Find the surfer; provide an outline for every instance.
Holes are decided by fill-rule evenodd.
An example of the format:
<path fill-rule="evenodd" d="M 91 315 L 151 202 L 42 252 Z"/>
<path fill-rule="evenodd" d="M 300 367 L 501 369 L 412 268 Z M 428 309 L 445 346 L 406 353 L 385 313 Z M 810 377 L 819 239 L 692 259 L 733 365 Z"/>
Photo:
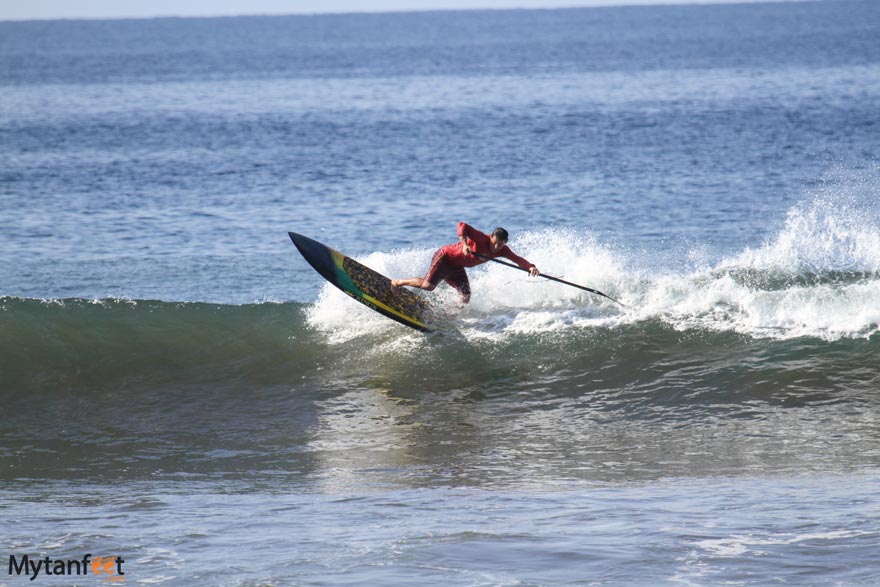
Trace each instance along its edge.
<path fill-rule="evenodd" d="M 490 235 L 480 232 L 464 222 L 458 222 L 458 230 L 459 242 L 442 247 L 434 253 L 428 272 L 422 277 L 415 277 L 391 281 L 391 289 L 396 295 L 401 286 L 409 286 L 431 291 L 435 289 L 441 279 L 457 290 L 461 296 L 463 303 L 468 303 L 471 295 L 470 285 L 465 268 L 479 265 L 497 257 L 504 257 L 510 260 L 533 276 L 540 275 L 537 267 L 525 259 L 516 255 L 506 246 L 509 236 L 504 228 L 496 228 Z"/>

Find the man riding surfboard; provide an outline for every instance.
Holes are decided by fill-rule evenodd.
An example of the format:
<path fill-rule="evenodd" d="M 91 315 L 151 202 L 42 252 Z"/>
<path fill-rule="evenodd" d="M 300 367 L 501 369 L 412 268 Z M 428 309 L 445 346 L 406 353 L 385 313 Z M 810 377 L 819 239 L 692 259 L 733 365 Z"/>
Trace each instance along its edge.
<path fill-rule="evenodd" d="M 506 244 L 509 237 L 508 232 L 503 228 L 496 228 L 490 235 L 480 232 L 464 222 L 458 222 L 458 230 L 459 242 L 447 245 L 437 250 L 433 255 L 430 267 L 424 277 L 415 277 L 391 281 L 392 291 L 396 294 L 401 286 L 409 286 L 431 291 L 435 289 L 441 279 L 457 290 L 461 296 L 463 303 L 468 303 L 471 295 L 470 285 L 465 268 L 477 266 L 497 257 L 505 257 L 534 277 L 540 274 L 536 266 L 525 259 L 513 253 Z"/>

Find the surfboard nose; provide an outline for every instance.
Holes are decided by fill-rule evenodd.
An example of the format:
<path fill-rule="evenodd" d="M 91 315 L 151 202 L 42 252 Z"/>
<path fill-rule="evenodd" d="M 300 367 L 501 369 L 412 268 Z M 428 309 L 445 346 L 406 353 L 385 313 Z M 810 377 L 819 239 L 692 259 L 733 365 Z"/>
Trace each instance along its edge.
<path fill-rule="evenodd" d="M 289 236 L 298 249 L 314 247 L 321 247 L 320 243 L 314 240 L 297 233 L 293 232 L 288 232 Z"/>
<path fill-rule="evenodd" d="M 302 255 L 313 268 L 326 279 L 332 283 L 337 283 L 335 271 L 335 265 L 333 260 L 331 251 L 328 247 L 317 241 L 294 232 L 287 232 L 294 244 Z"/>

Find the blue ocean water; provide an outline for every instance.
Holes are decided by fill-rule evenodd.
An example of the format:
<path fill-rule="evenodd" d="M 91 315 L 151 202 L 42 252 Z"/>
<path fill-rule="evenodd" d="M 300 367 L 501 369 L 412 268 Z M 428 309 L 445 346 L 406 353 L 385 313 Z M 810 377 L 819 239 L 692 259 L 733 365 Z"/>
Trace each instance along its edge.
<path fill-rule="evenodd" d="M 880 581 L 878 344 L 880 327 L 880 4 L 844 1 L 236 18 L 0 23 L 0 403 L 0 543 L 7 555 L 80 559 L 87 552 L 124 554 L 129 582 L 252 586 L 348 584 L 565 585 L 873 585 Z M 511 248 L 549 273 L 608 292 L 630 308 L 498 266 L 472 269 L 473 301 L 463 308 L 447 287 L 429 295 L 450 317 L 445 334 L 425 337 L 371 312 L 325 283 L 289 243 L 288 229 L 313 237 L 392 277 L 419 275 L 462 220 L 484 230 L 508 227 Z M 0 586 L 29 582 L 3 574 Z"/>

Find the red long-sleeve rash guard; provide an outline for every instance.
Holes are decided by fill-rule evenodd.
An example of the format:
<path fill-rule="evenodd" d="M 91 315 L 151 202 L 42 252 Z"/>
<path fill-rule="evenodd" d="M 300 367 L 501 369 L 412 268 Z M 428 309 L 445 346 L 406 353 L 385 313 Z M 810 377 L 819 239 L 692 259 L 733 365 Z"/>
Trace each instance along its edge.
<path fill-rule="evenodd" d="M 529 270 L 534 264 L 515 254 L 505 245 L 498 253 L 493 255 L 491 251 L 491 243 L 489 235 L 483 233 L 463 222 L 458 222 L 458 235 L 466 238 L 468 246 L 471 250 L 490 257 L 504 257 L 512 261 L 525 270 Z M 465 255 L 461 241 L 441 248 L 451 264 L 462 267 L 472 267 L 487 262 L 486 259 L 472 255 Z"/>

